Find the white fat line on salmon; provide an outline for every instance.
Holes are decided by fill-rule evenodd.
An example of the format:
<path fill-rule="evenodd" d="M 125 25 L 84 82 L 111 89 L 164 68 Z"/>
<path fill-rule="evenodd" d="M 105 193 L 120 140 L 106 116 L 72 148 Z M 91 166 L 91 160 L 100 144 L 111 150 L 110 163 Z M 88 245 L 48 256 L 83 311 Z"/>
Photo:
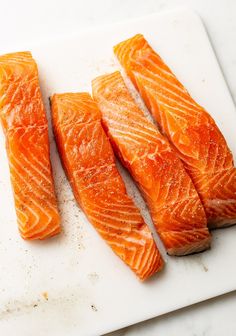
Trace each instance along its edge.
<path fill-rule="evenodd" d="M 146 142 L 148 144 L 152 143 L 152 141 L 146 138 L 139 134 L 137 134 L 133 132 L 129 132 L 128 129 L 132 129 L 132 127 L 128 126 L 129 125 L 125 126 L 127 129 L 127 131 L 123 130 L 116 126 L 121 124 L 118 122 L 113 120 L 109 120 L 109 124 L 111 125 L 111 129 L 110 133 L 112 133 L 112 129 L 113 130 L 118 133 L 126 135 L 126 136 L 131 138 L 131 139 L 135 138 L 137 139 L 141 139 L 142 141 L 137 143 L 141 144 L 140 143 L 144 144 L 142 143 Z M 139 132 L 142 133 L 144 132 Z"/>
<path fill-rule="evenodd" d="M 131 224 L 131 227 L 135 227 L 140 224 L 140 220 L 133 220 L 128 218 L 122 217 L 113 216 L 103 212 L 90 209 L 90 213 L 92 213 L 94 218 L 98 218 L 95 216 L 97 215 L 99 219 L 99 217 L 110 219 L 117 222 L 127 225 Z M 133 217 L 129 216 L 127 216 L 131 218 Z M 86 208 L 87 210 L 87 207 Z"/>
<path fill-rule="evenodd" d="M 198 113 L 200 109 L 195 106 L 191 107 L 188 106 L 188 102 L 184 100 L 179 99 L 179 95 L 173 94 L 177 99 L 176 99 L 165 93 L 165 91 L 170 92 L 172 91 L 162 87 L 159 83 L 149 77 L 146 77 L 142 74 L 136 71 L 134 74 L 136 78 L 136 80 L 140 82 L 141 84 L 144 80 L 145 82 L 146 83 L 142 84 L 141 85 L 145 88 L 145 92 L 147 92 L 151 90 L 155 92 L 155 98 L 157 95 L 160 101 L 161 101 L 163 105 L 165 105 L 165 101 L 171 102 L 176 106 L 180 106 L 185 110 L 193 111 L 197 114 Z M 190 106 L 193 104 L 189 104 Z"/>
<path fill-rule="evenodd" d="M 105 116 L 105 122 L 106 120 L 108 124 L 110 123 L 113 125 L 117 125 L 117 130 L 123 131 L 125 131 L 120 129 L 122 128 L 127 129 L 127 130 L 127 134 L 131 134 L 135 137 L 140 138 L 145 141 L 151 142 L 151 140 L 155 143 L 156 141 L 156 137 L 153 135 L 144 131 L 139 128 L 136 128 L 132 126 L 110 118 L 111 117 L 106 118 Z M 128 130 L 132 130 L 135 132 L 130 133 Z M 150 139 L 147 139 L 148 136 Z"/>

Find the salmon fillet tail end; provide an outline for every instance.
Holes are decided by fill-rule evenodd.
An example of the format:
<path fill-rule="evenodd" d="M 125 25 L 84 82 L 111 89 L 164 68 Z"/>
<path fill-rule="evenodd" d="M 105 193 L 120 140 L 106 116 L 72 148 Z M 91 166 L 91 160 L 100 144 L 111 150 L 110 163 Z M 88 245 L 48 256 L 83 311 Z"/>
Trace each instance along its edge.
<path fill-rule="evenodd" d="M 138 34 L 118 44 L 114 48 L 114 52 L 120 63 L 136 88 L 139 92 L 147 107 L 158 124 L 161 131 L 169 139 L 183 163 L 185 168 L 192 180 L 204 206 L 207 218 L 209 228 L 218 228 L 235 224 L 236 222 L 236 170 L 234 166 L 233 157 L 224 137 L 216 123 L 209 113 L 193 99 L 187 90 L 161 58 L 155 51 L 141 34 Z"/>
<path fill-rule="evenodd" d="M 48 125 L 39 84 L 37 66 L 30 52 L 18 52 L 0 56 L 0 117 L 6 140 L 6 149 L 9 163 L 10 175 L 14 198 L 18 225 L 21 236 L 25 239 L 44 239 L 58 234 L 61 230 L 59 213 L 54 188 L 54 184 L 50 159 L 50 154 L 48 132 Z"/>
<path fill-rule="evenodd" d="M 76 199 L 90 222 L 103 239 L 120 258 L 130 267 L 140 280 L 144 281 L 163 268 L 164 262 L 155 244 L 150 230 L 143 220 L 138 209 L 128 195 L 122 178 L 116 166 L 113 152 L 109 141 L 103 129 L 101 122 L 101 114 L 95 102 L 88 93 L 66 93 L 62 94 L 55 94 L 51 99 L 51 107 L 54 132 L 61 160 L 74 193 Z"/>

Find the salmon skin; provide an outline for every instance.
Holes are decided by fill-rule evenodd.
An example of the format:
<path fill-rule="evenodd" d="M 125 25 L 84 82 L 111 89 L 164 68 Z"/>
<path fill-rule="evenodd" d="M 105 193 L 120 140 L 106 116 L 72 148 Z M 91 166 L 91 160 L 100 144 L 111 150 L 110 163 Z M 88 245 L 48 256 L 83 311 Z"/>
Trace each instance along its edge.
<path fill-rule="evenodd" d="M 6 146 L 9 162 L 10 174 L 14 197 L 18 225 L 21 236 L 25 239 L 43 239 L 60 233 L 60 221 L 54 189 L 54 186 L 50 161 L 48 131 L 48 126 L 39 86 L 37 65 L 33 59 L 30 52 L 19 52 L 0 56 L 0 117 L 6 140 Z"/>
<path fill-rule="evenodd" d="M 138 34 L 114 47 L 114 51 L 118 59 L 142 97 L 163 132 L 171 142 L 184 164 L 185 168 L 191 177 L 204 205 L 207 217 L 209 227 L 214 228 L 231 225 L 236 223 L 236 169 L 234 168 L 233 157 L 222 134 L 213 119 L 204 108 L 198 105 L 160 57 L 150 46 L 142 35 Z"/>
<path fill-rule="evenodd" d="M 181 161 L 171 147 L 167 139 L 160 133 L 155 125 L 145 117 L 144 113 L 136 104 L 129 92 L 119 72 L 98 77 L 92 82 L 93 94 L 94 98 L 97 102 L 102 114 L 102 120 L 105 128 L 110 138 L 115 150 L 125 166 L 137 182 L 150 210 L 153 221 L 160 237 L 170 255 L 183 255 L 192 253 L 202 251 L 209 247 L 210 241 L 210 237 L 207 225 L 205 213 L 199 197 L 190 178 L 186 172 Z"/>
<path fill-rule="evenodd" d="M 127 195 L 125 186 L 115 164 L 113 152 L 110 144 L 101 124 L 101 115 L 96 104 L 88 93 L 66 93 L 64 94 L 55 94 L 51 99 L 51 104 L 54 133 L 62 162 L 71 185 L 76 199 L 92 224 L 105 241 L 109 244 L 112 249 L 136 274 L 141 280 L 145 280 L 156 272 L 161 270 L 163 266 L 163 261 L 152 237 L 151 233 L 133 202 Z"/>

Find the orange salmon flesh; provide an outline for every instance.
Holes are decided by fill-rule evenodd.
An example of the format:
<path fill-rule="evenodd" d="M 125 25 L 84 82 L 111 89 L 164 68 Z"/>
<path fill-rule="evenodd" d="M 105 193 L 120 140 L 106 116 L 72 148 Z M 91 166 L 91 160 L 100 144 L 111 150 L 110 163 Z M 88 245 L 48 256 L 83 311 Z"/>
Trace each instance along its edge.
<path fill-rule="evenodd" d="M 111 146 L 101 124 L 101 115 L 96 104 L 88 93 L 67 93 L 63 94 L 55 94 L 51 99 L 51 107 L 54 133 L 62 162 L 71 185 L 76 199 L 92 224 L 97 231 L 105 241 L 120 258 L 130 267 L 141 280 L 146 279 L 163 268 L 164 262 L 156 246 L 149 229 L 143 220 L 139 211 L 127 194 L 124 183 L 116 167 L 114 156 Z"/>
<path fill-rule="evenodd" d="M 6 140 L 6 148 L 9 161 L 10 174 L 14 197 L 18 225 L 21 236 L 25 239 L 44 239 L 59 233 L 60 231 L 60 221 L 54 189 L 54 185 L 50 160 L 48 130 L 48 125 L 42 99 L 39 85 L 37 65 L 33 59 L 30 52 L 19 52 L 0 56 L 0 117 Z"/>
<path fill-rule="evenodd" d="M 159 125 L 162 131 L 168 138 L 181 159 L 197 190 L 203 203 L 206 213 L 209 227 L 214 228 L 231 225 L 236 223 L 236 170 L 234 166 L 232 155 L 222 134 L 213 119 L 205 109 L 196 103 L 182 84 L 178 80 L 173 73 L 160 57 L 152 48 L 141 34 L 139 34 L 115 46 L 114 51 L 116 56 L 142 97 L 146 105 Z"/>
<path fill-rule="evenodd" d="M 145 117 L 144 113 L 136 104 L 129 92 L 119 72 L 98 77 L 92 82 L 93 94 L 94 98 L 97 102 L 102 114 L 102 119 L 104 126 L 116 152 L 126 168 L 127 168 L 137 183 L 147 203 L 154 223 L 158 233 L 170 255 L 183 255 L 205 250 L 210 244 L 210 235 L 207 227 L 206 216 L 200 199 L 190 178 L 186 172 L 181 161 L 171 147 L 167 139 L 160 133 L 155 125 Z"/>

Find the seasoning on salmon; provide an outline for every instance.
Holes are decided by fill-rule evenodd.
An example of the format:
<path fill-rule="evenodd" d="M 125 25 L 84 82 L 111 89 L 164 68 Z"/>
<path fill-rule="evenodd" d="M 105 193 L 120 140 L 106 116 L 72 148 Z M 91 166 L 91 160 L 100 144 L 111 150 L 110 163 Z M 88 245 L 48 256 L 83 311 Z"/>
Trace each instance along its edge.
<path fill-rule="evenodd" d="M 144 222 L 139 211 L 127 194 L 124 183 L 116 167 L 113 152 L 109 141 L 101 125 L 101 115 L 96 104 L 88 93 L 67 93 L 63 94 L 55 94 L 51 100 L 52 115 L 54 132 L 61 159 L 70 182 L 76 199 L 92 224 L 105 241 L 109 244 L 112 249 L 136 274 L 141 280 L 145 280 L 156 272 L 161 270 L 163 266 L 163 261 L 152 237 L 150 230 Z"/>
<path fill-rule="evenodd" d="M 60 232 L 60 221 L 54 189 L 54 186 L 50 161 L 48 131 L 48 125 L 40 91 L 37 66 L 32 57 L 30 52 L 19 52 L 0 56 L 0 117 L 6 140 L 6 148 L 9 161 L 10 174 L 14 197 L 18 224 L 21 235 L 24 239 L 44 239 Z"/>
<path fill-rule="evenodd" d="M 213 119 L 204 108 L 198 105 L 160 57 L 150 46 L 142 35 L 139 34 L 119 44 L 114 49 L 116 55 L 142 97 L 153 116 L 160 126 L 163 133 L 168 137 L 184 164 L 185 168 L 191 177 L 204 205 L 209 226 L 213 228 L 236 224 L 236 169 L 234 168 L 233 157 L 222 134 Z"/>
<path fill-rule="evenodd" d="M 119 72 L 97 77 L 92 83 L 93 95 L 102 113 L 102 121 L 115 150 L 124 164 L 138 184 L 143 195 L 149 207 L 154 224 L 167 250 L 170 255 L 183 255 L 201 251 L 209 247 L 210 241 L 210 237 L 208 229 L 204 210 L 198 195 L 190 178 L 186 172 L 181 161 L 171 147 L 167 139 L 160 133 L 155 125 L 145 117 L 144 113 L 136 104 L 129 92 Z"/>

